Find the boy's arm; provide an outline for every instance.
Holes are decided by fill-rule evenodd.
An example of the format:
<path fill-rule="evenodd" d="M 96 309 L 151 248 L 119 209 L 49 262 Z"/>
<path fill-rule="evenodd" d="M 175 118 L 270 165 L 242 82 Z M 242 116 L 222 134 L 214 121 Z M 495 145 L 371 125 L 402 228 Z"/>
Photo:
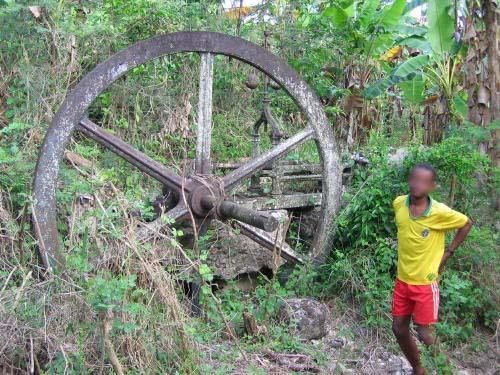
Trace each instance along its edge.
<path fill-rule="evenodd" d="M 439 268 L 439 274 L 441 274 L 447 261 L 458 247 L 460 246 L 467 236 L 469 232 L 472 227 L 473 223 L 469 218 L 467 222 L 462 228 L 459 228 L 453 240 L 444 253 Z"/>

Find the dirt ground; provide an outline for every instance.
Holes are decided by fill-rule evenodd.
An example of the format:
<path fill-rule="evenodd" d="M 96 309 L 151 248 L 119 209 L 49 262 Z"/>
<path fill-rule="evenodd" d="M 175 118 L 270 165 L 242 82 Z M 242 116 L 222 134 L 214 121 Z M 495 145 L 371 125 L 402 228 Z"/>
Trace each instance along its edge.
<path fill-rule="evenodd" d="M 353 309 L 340 313 L 332 302 L 329 307 L 331 313 L 327 322 L 327 335 L 321 339 L 308 342 L 308 350 L 303 353 L 280 353 L 267 350 L 247 350 L 246 345 L 239 345 L 246 357 L 245 359 L 233 341 L 225 341 L 202 348 L 206 356 L 205 366 L 212 370 L 214 374 L 230 374 L 234 375 L 253 374 L 347 374 L 407 375 L 412 374 L 411 367 L 387 332 L 376 331 L 363 328 Z M 464 375 L 493 375 L 500 374 L 498 335 L 490 332 L 477 332 L 475 337 L 467 343 L 447 354 L 454 368 L 453 374 Z M 315 361 L 313 357 L 323 359 Z"/>

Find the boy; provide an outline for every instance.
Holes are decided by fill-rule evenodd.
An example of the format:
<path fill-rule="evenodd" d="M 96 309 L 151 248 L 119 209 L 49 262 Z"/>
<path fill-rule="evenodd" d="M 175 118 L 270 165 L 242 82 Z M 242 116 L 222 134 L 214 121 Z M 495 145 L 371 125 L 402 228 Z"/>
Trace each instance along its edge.
<path fill-rule="evenodd" d="M 398 256 L 397 275 L 392 302 L 393 330 L 401 349 L 412 366 L 415 375 L 425 374 L 425 370 L 421 365 L 417 346 L 411 336 L 409 326 L 412 318 L 417 327 L 417 332 L 420 340 L 427 345 L 434 345 L 433 324 L 438 321 L 439 291 L 437 280 L 449 258 L 464 240 L 472 227 L 472 221 L 462 214 L 432 199 L 429 195 L 435 188 L 437 175 L 433 167 L 428 164 L 418 164 L 410 171 L 409 182 L 410 194 L 397 197 L 393 202 L 398 232 Z M 452 242 L 445 251 L 445 231 L 458 229 Z"/>

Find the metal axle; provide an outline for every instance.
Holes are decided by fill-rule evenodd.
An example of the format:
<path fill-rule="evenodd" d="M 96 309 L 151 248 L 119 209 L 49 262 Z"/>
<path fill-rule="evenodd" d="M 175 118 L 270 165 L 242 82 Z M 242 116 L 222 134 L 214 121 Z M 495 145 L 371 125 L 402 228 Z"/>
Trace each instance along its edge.
<path fill-rule="evenodd" d="M 217 216 L 223 219 L 234 219 L 250 225 L 268 232 L 274 232 L 278 227 L 278 220 L 272 216 L 261 213 L 261 212 L 244 207 L 233 202 L 224 200 L 220 201 L 212 196 L 204 196 L 201 200 L 202 206 L 209 211 L 215 209 Z"/>

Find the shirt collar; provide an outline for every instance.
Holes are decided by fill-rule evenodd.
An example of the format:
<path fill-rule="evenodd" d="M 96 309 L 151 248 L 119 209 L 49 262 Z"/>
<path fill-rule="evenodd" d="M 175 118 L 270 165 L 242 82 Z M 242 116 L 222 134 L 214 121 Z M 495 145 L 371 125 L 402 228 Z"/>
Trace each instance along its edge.
<path fill-rule="evenodd" d="M 433 202 L 433 200 L 429 195 L 428 198 L 429 203 L 426 209 L 425 210 L 419 217 L 425 216 L 426 217 L 430 216 Z M 406 199 L 405 202 L 406 205 L 409 209 L 410 201 L 410 194 L 408 194 Z"/>

